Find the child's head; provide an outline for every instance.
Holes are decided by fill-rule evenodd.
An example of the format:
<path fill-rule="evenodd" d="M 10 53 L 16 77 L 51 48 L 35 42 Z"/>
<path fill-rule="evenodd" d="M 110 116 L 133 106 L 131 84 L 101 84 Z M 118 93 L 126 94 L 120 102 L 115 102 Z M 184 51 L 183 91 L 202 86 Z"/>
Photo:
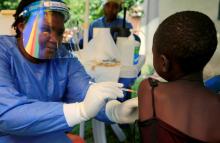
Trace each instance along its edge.
<path fill-rule="evenodd" d="M 198 72 L 202 72 L 204 67 L 213 55 L 217 45 L 217 35 L 214 23 L 213 23 L 209 17 L 201 13 L 193 11 L 182 11 L 184 12 L 179 12 L 172 15 L 165 19 L 159 26 L 155 33 L 153 41 L 153 45 L 154 65 L 155 69 L 160 76 L 168 80 L 173 80 L 174 74 L 176 75 L 175 79 L 188 74 Z"/>

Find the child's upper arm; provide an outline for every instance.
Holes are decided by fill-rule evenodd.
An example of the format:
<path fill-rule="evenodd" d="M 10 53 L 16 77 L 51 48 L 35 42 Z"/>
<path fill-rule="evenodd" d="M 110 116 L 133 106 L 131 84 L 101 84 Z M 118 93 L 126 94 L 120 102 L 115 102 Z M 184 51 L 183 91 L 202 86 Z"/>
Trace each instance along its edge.
<path fill-rule="evenodd" d="M 138 96 L 139 112 L 139 117 L 140 121 L 141 121 L 151 118 L 153 115 L 152 102 L 151 91 L 151 87 L 149 83 L 148 79 L 144 79 L 146 80 L 143 80 L 140 84 L 138 91 Z"/>

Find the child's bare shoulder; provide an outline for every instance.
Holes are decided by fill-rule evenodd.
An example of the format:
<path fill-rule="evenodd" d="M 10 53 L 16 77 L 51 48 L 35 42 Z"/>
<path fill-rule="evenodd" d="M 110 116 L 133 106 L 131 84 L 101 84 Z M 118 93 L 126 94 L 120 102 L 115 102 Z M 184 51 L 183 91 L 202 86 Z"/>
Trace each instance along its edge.
<path fill-rule="evenodd" d="M 153 86 L 157 86 L 158 81 L 155 79 L 151 78 L 147 78 L 145 79 L 140 83 L 138 91 L 138 95 L 144 96 L 145 95 L 152 95 L 148 93 L 152 93 L 151 92 Z"/>

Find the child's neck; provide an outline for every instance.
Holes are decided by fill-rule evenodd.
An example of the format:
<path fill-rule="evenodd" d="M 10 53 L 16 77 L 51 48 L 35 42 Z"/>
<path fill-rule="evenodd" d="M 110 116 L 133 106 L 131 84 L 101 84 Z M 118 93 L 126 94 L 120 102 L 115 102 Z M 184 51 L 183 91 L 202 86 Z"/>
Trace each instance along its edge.
<path fill-rule="evenodd" d="M 183 80 L 190 81 L 194 81 L 203 83 L 203 76 L 202 72 L 198 72 L 189 74 L 183 76 L 176 80 Z"/>

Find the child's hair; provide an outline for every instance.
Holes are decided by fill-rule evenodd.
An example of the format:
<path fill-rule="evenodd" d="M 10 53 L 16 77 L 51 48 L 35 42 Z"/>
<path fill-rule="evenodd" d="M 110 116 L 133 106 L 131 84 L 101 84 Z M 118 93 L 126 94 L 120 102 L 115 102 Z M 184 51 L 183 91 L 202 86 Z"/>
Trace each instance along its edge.
<path fill-rule="evenodd" d="M 154 47 L 159 54 L 164 54 L 169 60 L 177 63 L 181 68 L 183 72 L 188 73 L 202 71 L 204 67 L 210 59 L 214 53 L 216 49 L 217 43 L 217 35 L 214 23 L 212 21 L 208 16 L 199 12 L 191 11 L 182 11 L 184 12 L 179 12 L 172 15 L 165 19 L 159 26 L 154 36 L 153 45 L 153 49 Z"/>

